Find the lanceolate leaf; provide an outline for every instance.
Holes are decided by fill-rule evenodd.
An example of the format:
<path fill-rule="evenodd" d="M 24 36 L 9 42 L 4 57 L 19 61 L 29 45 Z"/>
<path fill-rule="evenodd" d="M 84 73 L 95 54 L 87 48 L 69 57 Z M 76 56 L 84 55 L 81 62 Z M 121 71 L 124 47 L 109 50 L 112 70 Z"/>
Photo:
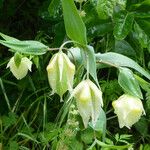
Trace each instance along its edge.
<path fill-rule="evenodd" d="M 4 41 L 5 40 L 0 40 L 0 44 L 1 44 L 13 50 L 13 51 L 22 53 L 26 54 L 41 55 L 45 53 L 46 53 L 46 52 L 48 48 L 47 46 L 37 41 L 20 41 L 14 40 L 16 41 L 12 40 Z"/>
<path fill-rule="evenodd" d="M 123 88 L 126 93 L 127 91 L 127 93 L 140 98 L 142 99 L 143 97 L 141 92 L 140 87 L 137 80 L 135 78 L 132 71 L 131 70 L 127 68 L 122 67 L 118 69 L 120 70 L 119 71 L 118 82 L 122 88 Z"/>
<path fill-rule="evenodd" d="M 117 53 L 109 52 L 108 53 L 102 54 L 98 53 L 97 55 L 96 53 L 96 60 L 100 63 L 112 66 L 121 67 L 121 66 L 125 67 L 129 67 L 136 70 L 137 71 L 143 75 L 150 80 L 150 74 L 146 71 L 139 65 L 133 60 L 123 55 Z"/>
<path fill-rule="evenodd" d="M 69 38 L 80 43 L 80 44 L 85 45 L 87 44 L 86 33 L 86 29 L 85 25 L 82 20 L 73 1 L 74 0 L 62 0 L 63 13 L 65 26 L 66 31 Z"/>
<path fill-rule="evenodd" d="M 18 41 L 19 41 L 19 40 L 13 37 L 11 37 L 0 32 L 0 35 L 4 40 L 9 41 L 15 41 L 13 42 Z"/>
<path fill-rule="evenodd" d="M 84 51 L 83 53 L 82 51 L 82 56 L 84 63 L 84 65 L 87 70 L 93 78 L 99 87 L 98 78 L 97 80 L 96 65 L 96 60 L 94 50 L 92 46 L 87 46 L 85 50 Z"/>
<path fill-rule="evenodd" d="M 128 34 L 131 30 L 132 29 L 132 25 L 134 18 L 134 17 L 133 13 L 128 13 L 124 11 L 120 11 L 122 12 L 118 12 L 114 17 L 115 23 L 114 30 L 114 34 L 115 38 L 119 40 L 123 40 Z"/>

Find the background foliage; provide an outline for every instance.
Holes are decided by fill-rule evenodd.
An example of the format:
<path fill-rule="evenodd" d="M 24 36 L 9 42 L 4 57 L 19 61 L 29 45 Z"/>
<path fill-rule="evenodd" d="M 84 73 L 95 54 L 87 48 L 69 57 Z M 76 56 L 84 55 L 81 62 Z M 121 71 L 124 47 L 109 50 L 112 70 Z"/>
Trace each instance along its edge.
<path fill-rule="evenodd" d="M 140 121 L 133 126 L 130 130 L 125 128 L 119 130 L 117 119 L 113 112 L 111 104 L 113 100 L 117 99 L 128 87 L 124 87 L 121 83 L 130 80 L 122 78 L 117 69 L 108 67 L 108 63 L 115 67 L 116 56 L 111 53 L 107 53 L 110 55 L 103 55 L 102 53 L 111 52 L 115 52 L 133 59 L 143 68 L 150 73 L 150 29 L 150 0 L 88 0 L 80 5 L 77 1 L 75 3 L 84 23 L 76 24 L 74 29 L 68 28 L 69 24 L 64 24 L 65 16 L 69 14 L 71 19 L 75 17 L 70 14 L 71 8 L 65 5 L 65 1 L 55 0 L 24 0 L 20 1 L 16 0 L 0 0 L 0 28 L 1 32 L 21 40 L 36 40 L 41 42 L 50 47 L 57 48 L 65 41 L 69 38 L 81 43 L 87 43 L 93 47 L 96 54 L 98 81 L 102 88 L 104 103 L 104 111 L 106 112 L 107 122 L 106 138 L 105 143 L 108 145 L 103 145 L 103 149 L 112 149 L 112 145 L 118 145 L 133 144 L 134 149 L 146 150 L 150 149 L 150 135 L 149 131 L 150 121 L 150 86 L 147 75 L 135 65 L 127 64 L 122 63 L 130 60 L 124 61 L 123 57 L 119 62 L 117 59 L 117 64 L 123 67 L 132 66 L 134 76 L 138 81 L 142 89 L 144 107 L 146 111 L 146 116 L 143 116 Z M 102 139 L 102 133 L 94 131 L 90 128 L 84 129 L 79 114 L 73 113 L 77 109 L 75 104 L 60 103 L 59 95 L 51 95 L 51 90 L 48 84 L 47 78 L 46 67 L 51 57 L 55 52 L 53 51 L 40 56 L 35 56 L 33 60 L 35 64 L 30 74 L 20 81 L 15 79 L 6 67 L 9 60 L 13 55 L 5 46 L 0 45 L 0 132 L 0 148 L 2 143 L 4 150 L 7 149 L 15 150 L 20 149 L 24 150 L 31 149 L 60 149 L 79 150 L 90 148 L 95 138 Z M 83 68 L 78 66 L 77 72 L 75 80 L 75 86 L 82 79 L 84 72 Z M 77 57 L 76 61 L 76 65 L 81 62 L 84 64 L 81 59 Z M 100 143 L 95 146 L 91 149 L 100 149 Z M 66 92 L 64 99 L 69 98 Z M 99 58 L 103 62 L 99 64 Z M 62 5 L 64 10 L 64 19 L 63 14 Z M 141 79 L 141 72 L 144 76 Z M 135 94 L 140 93 L 135 90 Z M 71 120 L 71 125 L 67 122 Z M 80 125 L 75 123 L 79 121 Z M 92 50 L 87 53 L 91 54 Z M 106 65 L 104 62 L 108 60 Z M 118 74 L 120 77 L 118 81 Z M 73 12 L 76 14 L 76 10 Z"/>

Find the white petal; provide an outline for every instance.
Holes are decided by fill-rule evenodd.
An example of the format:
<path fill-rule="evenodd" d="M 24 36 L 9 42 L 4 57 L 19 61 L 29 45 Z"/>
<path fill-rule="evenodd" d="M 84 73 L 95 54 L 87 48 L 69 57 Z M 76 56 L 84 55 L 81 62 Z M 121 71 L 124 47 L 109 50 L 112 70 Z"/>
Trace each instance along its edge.
<path fill-rule="evenodd" d="M 25 66 L 26 65 L 29 71 L 31 71 L 32 64 L 32 60 L 31 62 L 27 57 L 23 57 L 21 61 L 22 64 L 23 62 Z"/>
<path fill-rule="evenodd" d="M 120 128 L 122 128 L 123 126 L 127 126 L 125 127 L 129 128 L 139 120 L 143 112 L 144 115 L 145 112 L 143 106 L 143 105 L 140 99 L 132 96 L 130 95 L 125 94 L 123 95 L 122 96 L 117 99 L 119 100 L 114 101 L 112 104 L 115 110 L 116 115 L 117 113 Z"/>
<path fill-rule="evenodd" d="M 60 83 L 62 80 L 64 68 L 64 62 L 62 54 L 62 52 L 59 52 L 58 57 L 58 61 L 59 73 L 59 77 Z"/>

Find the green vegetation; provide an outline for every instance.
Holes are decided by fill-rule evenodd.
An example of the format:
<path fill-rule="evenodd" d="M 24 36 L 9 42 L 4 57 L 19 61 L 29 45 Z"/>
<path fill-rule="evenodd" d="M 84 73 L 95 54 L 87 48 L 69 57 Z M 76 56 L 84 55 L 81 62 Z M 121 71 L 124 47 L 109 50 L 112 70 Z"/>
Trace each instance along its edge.
<path fill-rule="evenodd" d="M 16 0 L 1 0 L 0 3 L 0 103 L 0 150 L 122 150 L 150 150 L 150 145 L 150 74 L 150 0 L 27 0 L 18 1 Z"/>

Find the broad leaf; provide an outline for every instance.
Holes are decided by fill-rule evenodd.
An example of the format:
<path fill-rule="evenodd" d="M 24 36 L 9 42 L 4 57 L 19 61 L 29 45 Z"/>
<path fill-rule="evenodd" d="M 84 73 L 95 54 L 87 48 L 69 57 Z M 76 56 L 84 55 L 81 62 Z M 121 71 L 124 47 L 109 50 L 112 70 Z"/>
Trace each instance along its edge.
<path fill-rule="evenodd" d="M 18 52 L 26 54 L 41 55 L 45 53 L 46 53 L 47 49 L 48 49 L 48 47 L 41 43 L 37 41 L 21 41 L 7 40 L 9 41 L 0 40 L 0 44 L 1 44 L 9 48 L 15 52 Z"/>
<path fill-rule="evenodd" d="M 127 41 L 123 40 L 119 41 L 121 40 L 118 41 L 117 39 L 115 42 L 115 52 L 120 53 L 118 54 L 122 54 L 128 56 L 135 57 L 136 54 L 135 51 Z"/>
<path fill-rule="evenodd" d="M 116 4 L 116 0 L 108 0 L 110 1 L 106 0 L 98 0 L 97 3 L 97 7 L 96 8 L 99 15 L 100 19 L 109 19 L 107 18 L 112 17 L 113 13 L 114 7 Z"/>
<path fill-rule="evenodd" d="M 114 34 L 115 38 L 119 40 L 123 40 L 128 34 L 131 30 L 132 29 L 132 25 L 134 18 L 134 17 L 133 13 L 128 13 L 124 11 L 121 11 L 117 13 L 114 17 L 115 24 L 114 29 Z"/>
<path fill-rule="evenodd" d="M 140 98 L 141 99 L 143 98 L 140 88 L 140 87 L 137 80 L 135 78 L 132 71 L 130 69 L 121 67 L 120 69 L 119 67 L 119 71 L 118 82 L 121 87 L 122 87 L 125 92 L 127 92 L 127 93 Z"/>
<path fill-rule="evenodd" d="M 62 0 L 63 13 L 65 26 L 66 31 L 69 38 L 75 41 L 81 43 L 79 44 L 85 45 L 87 44 L 86 33 L 86 28 L 81 18 L 73 1 L 74 0 Z"/>
<path fill-rule="evenodd" d="M 96 54 L 96 59 L 99 63 L 106 64 L 108 67 L 108 65 L 116 67 L 129 67 L 136 70 L 137 71 L 143 75 L 150 80 L 150 74 L 146 71 L 133 60 L 123 55 L 117 53 L 109 52 L 107 53 L 102 54 L 100 53 Z M 100 65 L 99 67 L 101 67 Z"/>
<path fill-rule="evenodd" d="M 59 14 L 59 9 L 61 2 L 60 4 L 60 0 L 52 0 L 48 8 L 48 10 L 51 17 L 52 15 L 55 19 Z"/>

